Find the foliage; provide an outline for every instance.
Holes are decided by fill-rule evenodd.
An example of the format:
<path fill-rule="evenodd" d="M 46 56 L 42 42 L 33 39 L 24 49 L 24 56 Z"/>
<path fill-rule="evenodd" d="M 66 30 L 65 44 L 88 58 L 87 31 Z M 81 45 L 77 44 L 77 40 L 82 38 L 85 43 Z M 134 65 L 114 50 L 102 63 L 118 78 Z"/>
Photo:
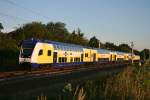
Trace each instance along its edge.
<path fill-rule="evenodd" d="M 77 90 L 74 91 L 74 93 L 78 98 L 82 98 L 82 100 L 149 100 L 150 98 L 149 91 L 150 93 L 149 87 L 150 89 L 150 84 L 147 84 L 147 80 L 149 80 L 149 78 L 148 78 L 150 73 L 143 68 L 136 66 L 130 66 L 122 72 L 112 77 L 101 77 L 97 79 L 91 80 L 89 80 L 79 88 L 77 85 Z M 81 99 L 76 99 L 79 100 Z M 78 97 L 79 96 L 81 97 Z"/>
<path fill-rule="evenodd" d="M 35 38 L 40 39 L 46 39 L 48 37 L 48 33 L 47 29 L 44 24 L 43 24 L 40 22 L 31 22 L 33 23 L 29 23 L 22 26 L 24 27 L 21 27 L 12 32 L 11 32 L 8 34 L 12 36 L 11 37 L 19 42 L 20 42 L 21 40 L 34 38 L 37 39 Z"/>
<path fill-rule="evenodd" d="M 68 35 L 69 33 L 66 27 L 66 24 L 61 22 L 55 22 L 57 23 L 51 22 L 49 22 L 46 26 L 46 27 L 50 33 L 55 34 L 55 33 L 59 33 Z"/>
<path fill-rule="evenodd" d="M 116 45 L 114 43 L 106 42 L 105 44 L 105 48 L 109 50 L 117 50 L 118 49 Z"/>
<path fill-rule="evenodd" d="M 136 50 L 134 50 L 134 54 L 136 55 L 140 55 L 140 51 Z"/>
<path fill-rule="evenodd" d="M 141 59 L 145 60 L 150 58 L 150 56 L 149 58 L 150 54 L 148 53 L 150 53 L 149 49 L 145 49 L 140 52 L 141 58 Z"/>
<path fill-rule="evenodd" d="M 18 60 L 17 56 L 18 58 L 18 46 L 16 45 L 16 41 L 10 37 L 7 36 L 7 34 L 0 33 L 0 64 L 4 66 L 8 65 L 7 66 L 13 65 L 17 63 L 17 58 Z"/>
<path fill-rule="evenodd" d="M 46 26 L 47 29 L 49 34 L 49 38 L 48 39 L 55 41 L 57 41 L 66 42 L 67 38 L 67 37 L 69 34 L 68 29 L 67 31 L 66 24 L 65 23 L 59 22 L 53 23 L 55 22 L 49 22 Z"/>
<path fill-rule="evenodd" d="M 118 46 L 120 51 L 127 52 L 131 52 L 131 49 L 129 45 L 127 44 L 121 44 Z"/>
<path fill-rule="evenodd" d="M 3 28 L 2 23 L 0 23 L 0 33 Z"/>
<path fill-rule="evenodd" d="M 89 40 L 88 46 L 96 48 L 100 47 L 99 46 L 99 41 L 95 36 L 93 37 Z"/>
<path fill-rule="evenodd" d="M 71 43 L 81 45 L 87 45 L 88 41 L 87 39 L 83 37 L 84 34 L 80 32 L 82 31 L 75 31 L 75 30 L 68 36 L 67 41 L 69 43 Z"/>

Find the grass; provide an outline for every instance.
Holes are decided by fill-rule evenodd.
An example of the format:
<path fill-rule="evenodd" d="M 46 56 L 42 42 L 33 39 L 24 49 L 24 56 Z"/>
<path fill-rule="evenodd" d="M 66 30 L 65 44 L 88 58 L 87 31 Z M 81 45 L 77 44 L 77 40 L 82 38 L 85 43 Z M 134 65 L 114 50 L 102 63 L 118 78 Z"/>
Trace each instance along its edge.
<path fill-rule="evenodd" d="M 144 68 L 135 66 L 130 66 L 122 72 L 112 77 L 106 78 L 108 79 L 103 79 L 101 78 L 97 80 L 90 80 L 85 83 L 86 84 L 81 87 L 82 91 L 84 91 L 84 94 L 81 95 L 85 95 L 84 98 L 80 99 L 76 99 L 79 100 L 150 100 L 150 94 L 149 96 L 150 90 L 150 74 L 149 72 L 144 70 Z M 80 92 L 77 93 L 80 94 Z"/>
<path fill-rule="evenodd" d="M 150 90 L 150 72 L 147 70 L 145 70 L 145 67 L 139 67 L 135 65 L 131 66 L 130 66 L 122 71 L 122 72 L 113 76 L 99 76 L 92 80 L 88 80 L 84 83 L 83 84 L 79 84 L 75 87 L 71 87 L 71 86 L 70 82 L 67 86 L 65 86 L 63 90 L 63 94 L 58 96 L 57 100 L 150 100 L 150 94 L 149 96 Z M 45 99 L 48 100 L 48 99 L 49 98 Z"/>

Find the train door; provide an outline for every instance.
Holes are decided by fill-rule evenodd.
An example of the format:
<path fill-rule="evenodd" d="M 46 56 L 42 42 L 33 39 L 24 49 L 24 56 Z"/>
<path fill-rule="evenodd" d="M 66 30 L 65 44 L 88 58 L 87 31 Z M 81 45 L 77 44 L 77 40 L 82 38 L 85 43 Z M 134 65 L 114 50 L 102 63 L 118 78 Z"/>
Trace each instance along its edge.
<path fill-rule="evenodd" d="M 57 63 L 57 52 L 54 52 L 53 55 L 53 63 Z"/>
<path fill-rule="evenodd" d="M 93 62 L 97 61 L 96 60 L 96 53 L 94 53 L 93 56 Z"/>
<path fill-rule="evenodd" d="M 81 54 L 81 62 L 83 62 L 83 54 Z"/>

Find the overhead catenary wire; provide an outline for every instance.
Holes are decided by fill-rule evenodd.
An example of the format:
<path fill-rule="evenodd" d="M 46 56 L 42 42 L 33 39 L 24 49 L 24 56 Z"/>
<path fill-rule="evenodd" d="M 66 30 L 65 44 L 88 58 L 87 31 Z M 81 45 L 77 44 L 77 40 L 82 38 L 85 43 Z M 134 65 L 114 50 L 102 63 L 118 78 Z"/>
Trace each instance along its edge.
<path fill-rule="evenodd" d="M 42 17 L 46 19 L 51 19 L 47 16 L 43 15 L 42 14 L 31 9 L 23 6 L 19 4 L 14 2 L 15 1 L 9 0 L 3 0 L 3 1 L 8 3 L 12 5 L 25 10 L 35 15 L 41 16 Z"/>
<path fill-rule="evenodd" d="M 29 20 L 19 17 L 8 14 L 1 12 L 0 11 L 0 16 L 4 17 L 2 16 L 7 17 L 8 17 L 12 19 L 24 21 L 29 21 Z"/>
<path fill-rule="evenodd" d="M 0 19 L 2 17 L 6 18 L 6 17 L 10 19 L 14 19 L 11 21 L 15 21 L 16 23 L 17 20 L 26 22 L 29 21 L 29 20 L 16 16 L 11 15 L 6 13 L 0 12 Z M 15 30 L 18 26 L 19 25 L 20 27 L 20 24 L 18 24 L 18 25 L 10 29 L 13 30 L 14 30 L 15 27 Z M 10 30 L 6 30 L 3 32 L 10 32 Z M 15 26 L 10 24 L 9 25 L 7 23 L 7 26 L 11 25 L 9 26 Z M 4 21 L 4 23 L 5 23 L 5 22 Z"/>

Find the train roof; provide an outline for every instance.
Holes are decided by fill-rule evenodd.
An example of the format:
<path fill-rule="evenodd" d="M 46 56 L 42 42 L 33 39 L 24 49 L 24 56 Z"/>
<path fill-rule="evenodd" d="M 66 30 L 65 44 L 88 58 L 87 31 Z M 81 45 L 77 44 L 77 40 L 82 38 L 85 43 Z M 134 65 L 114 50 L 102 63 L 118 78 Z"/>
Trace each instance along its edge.
<path fill-rule="evenodd" d="M 115 52 L 119 55 L 123 55 L 127 53 L 123 52 L 117 51 Z"/>
<path fill-rule="evenodd" d="M 57 42 L 49 40 L 42 40 L 34 39 L 30 39 L 28 40 L 23 40 L 24 43 L 36 44 L 38 42 L 45 43 L 49 43 L 54 45 L 54 49 L 57 50 L 65 50 L 78 51 L 83 51 L 83 48 L 87 48 L 84 46 L 73 44 L 67 43 Z"/>
<path fill-rule="evenodd" d="M 96 49 L 98 53 L 104 54 L 108 54 L 112 51 L 109 50 L 103 49 L 98 48 L 98 50 L 96 47 L 95 51 Z"/>
<path fill-rule="evenodd" d="M 131 55 L 131 53 L 127 53 L 123 52 L 115 51 L 104 49 L 97 48 L 93 48 L 85 46 L 78 45 L 74 44 L 66 43 L 58 42 L 49 40 L 45 40 L 33 39 L 26 39 L 28 40 L 23 40 L 22 43 L 26 43 L 29 44 L 27 43 L 35 45 L 37 42 L 45 43 L 49 43 L 54 45 L 54 49 L 57 50 L 61 50 L 76 51 L 83 51 L 83 48 L 85 48 L 97 50 L 98 53 L 104 54 L 108 54 L 112 52 L 114 52 L 121 55 L 123 54 L 127 54 Z"/>

